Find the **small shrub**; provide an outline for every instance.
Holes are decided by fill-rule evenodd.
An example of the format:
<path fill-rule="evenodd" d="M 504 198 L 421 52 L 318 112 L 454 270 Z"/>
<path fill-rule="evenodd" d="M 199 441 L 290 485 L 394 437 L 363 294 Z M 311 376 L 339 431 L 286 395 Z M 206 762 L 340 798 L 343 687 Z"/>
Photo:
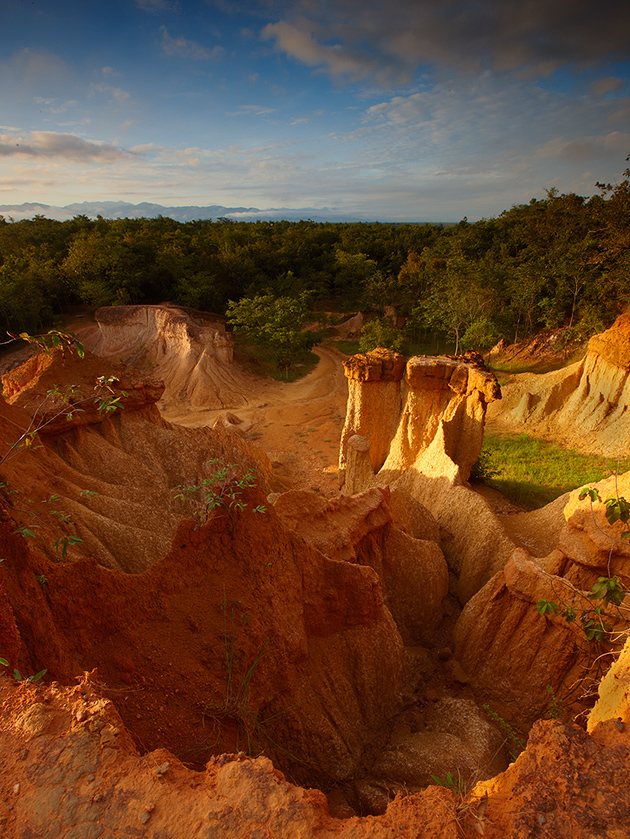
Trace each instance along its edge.
<path fill-rule="evenodd" d="M 207 462 L 216 469 L 214 473 L 197 484 L 185 485 L 179 485 L 174 488 L 175 498 L 192 504 L 194 508 L 193 515 L 201 522 L 206 521 L 211 512 L 216 509 L 221 510 L 232 519 L 234 511 L 243 511 L 247 506 L 247 502 L 242 498 L 246 490 L 254 486 L 256 482 L 256 476 L 254 470 L 250 469 L 242 475 L 238 475 L 238 467 L 234 464 L 227 464 L 215 457 Z M 267 508 L 263 505 L 259 505 L 253 508 L 253 513 L 265 513 Z"/>
<path fill-rule="evenodd" d="M 526 740 L 519 735 L 511 725 L 498 714 L 492 710 L 488 704 L 484 704 L 483 708 L 490 719 L 501 727 L 506 736 L 506 740 L 511 747 L 509 751 L 511 762 L 514 762 L 518 756 L 526 748 Z"/>

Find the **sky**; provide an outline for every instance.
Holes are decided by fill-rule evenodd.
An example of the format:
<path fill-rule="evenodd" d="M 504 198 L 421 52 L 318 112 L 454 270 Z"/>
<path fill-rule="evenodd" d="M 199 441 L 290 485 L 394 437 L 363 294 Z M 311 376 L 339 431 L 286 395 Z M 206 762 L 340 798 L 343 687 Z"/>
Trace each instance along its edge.
<path fill-rule="evenodd" d="M 588 196 L 597 192 L 596 183 L 620 181 L 630 152 L 630 2 L 619 0 L 259 0 L 0 0 L 0 205 L 40 202 L 59 206 L 82 201 L 124 201 L 182 205 L 305 209 L 381 221 L 454 221 L 495 216 L 552 188 Z"/>

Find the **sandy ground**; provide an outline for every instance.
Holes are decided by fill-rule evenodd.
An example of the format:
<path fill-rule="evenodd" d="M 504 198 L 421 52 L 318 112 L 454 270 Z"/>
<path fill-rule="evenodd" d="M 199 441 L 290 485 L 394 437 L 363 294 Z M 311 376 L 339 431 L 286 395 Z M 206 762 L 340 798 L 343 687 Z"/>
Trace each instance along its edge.
<path fill-rule="evenodd" d="M 339 442 L 345 416 L 348 387 L 341 362 L 347 357 L 332 347 L 320 345 L 314 349 L 320 360 L 315 369 L 301 380 L 291 383 L 283 383 L 268 379 L 260 379 L 256 392 L 246 394 L 251 406 L 227 412 L 241 422 L 237 426 L 244 438 L 256 442 L 270 457 L 276 477 L 287 482 L 287 487 L 303 489 L 313 488 L 327 496 L 335 494 L 338 489 L 338 466 Z M 175 409 L 161 409 L 165 420 L 189 427 L 213 424 L 224 411 L 193 411 L 182 405 Z"/>

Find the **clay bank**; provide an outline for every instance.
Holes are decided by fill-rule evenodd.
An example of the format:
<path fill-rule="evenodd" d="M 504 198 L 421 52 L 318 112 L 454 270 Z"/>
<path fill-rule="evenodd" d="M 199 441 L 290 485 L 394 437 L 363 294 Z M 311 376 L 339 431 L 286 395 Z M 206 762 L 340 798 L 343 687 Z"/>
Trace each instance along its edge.
<path fill-rule="evenodd" d="M 102 316 L 86 359 L 40 355 L 3 377 L 5 397 L 0 401 L 0 452 L 3 487 L 0 515 L 0 654 L 11 664 L 0 677 L 1 827 L 4 836 L 293 837 L 626 836 L 630 810 L 630 671 L 622 602 L 613 634 L 594 647 L 578 625 L 536 609 L 541 598 L 579 607 L 596 580 L 609 570 L 630 586 L 630 548 L 604 516 L 574 494 L 531 514 L 502 518 L 466 483 L 482 444 L 486 406 L 500 395 L 495 379 L 476 358 L 410 358 L 383 349 L 347 360 L 332 401 L 349 394 L 339 454 L 342 491 L 322 492 L 299 472 L 279 474 L 280 446 L 265 451 L 248 432 L 264 416 L 266 426 L 315 405 L 329 434 L 326 394 L 283 385 L 283 413 L 273 414 L 251 387 L 245 404 L 230 404 L 234 421 L 189 428 L 168 422 L 158 410 L 165 393 L 183 401 L 188 375 L 197 394 L 238 393 L 246 378 L 189 325 L 190 313 L 135 308 L 114 318 Z M 81 412 L 47 395 L 53 385 L 76 405 L 91 394 L 96 374 L 117 377 L 110 387 L 122 410 Z M 24 430 L 37 426 L 36 447 L 11 449 Z M 169 341 L 179 347 L 176 366 L 169 361 Z M 35 684 L 25 678 L 46 668 L 47 674 Z"/>

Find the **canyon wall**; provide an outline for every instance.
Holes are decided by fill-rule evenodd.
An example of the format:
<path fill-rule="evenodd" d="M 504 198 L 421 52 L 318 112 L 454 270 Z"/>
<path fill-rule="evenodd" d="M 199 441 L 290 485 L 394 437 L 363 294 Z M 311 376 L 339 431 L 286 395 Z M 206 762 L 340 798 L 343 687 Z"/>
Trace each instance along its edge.
<path fill-rule="evenodd" d="M 62 557 L 55 543 L 65 539 L 67 557 L 92 556 L 104 566 L 138 574 L 168 550 L 181 517 L 195 513 L 195 502 L 176 501 L 177 486 L 198 485 L 216 471 L 213 460 L 239 464 L 241 471 L 254 470 L 263 489 L 270 491 L 271 469 L 265 453 L 223 428 L 186 428 L 165 423 L 156 407 L 165 386 L 134 369 L 87 354 L 84 359 L 55 352 L 37 355 L 2 378 L 6 399 L 0 399 L 0 442 L 9 447 L 18 439 L 21 430 L 40 426 L 35 447 L 21 451 L 2 466 L 3 477 L 20 493 L 13 498 L 13 514 L 20 525 L 34 531 L 33 541 L 42 553 L 55 562 Z M 113 410 L 99 412 L 94 396 L 117 400 Z M 94 386 L 103 374 L 113 379 L 108 387 Z M 69 397 L 67 403 L 58 395 L 49 395 L 51 391 Z"/>
<path fill-rule="evenodd" d="M 630 546 L 622 537 L 624 526 L 620 520 L 613 525 L 606 520 L 604 504 L 579 498 L 580 490 L 575 490 L 564 505 L 565 525 L 560 534 L 557 548 L 546 557 L 535 559 L 524 549 L 517 549 L 503 568 L 469 600 L 462 612 L 455 629 L 455 656 L 467 674 L 474 689 L 485 696 L 506 720 L 531 723 L 543 715 L 552 695 L 576 712 L 586 709 L 601 678 L 615 659 L 627 636 L 630 623 L 630 595 L 618 606 L 596 602 L 589 598 L 593 585 L 601 578 L 618 577 L 625 590 L 630 590 Z M 630 473 L 596 484 L 602 497 L 630 495 Z M 601 619 L 609 629 L 601 643 L 589 639 L 585 633 L 589 620 L 598 622 L 594 607 L 603 608 L 605 614 Z M 540 615 L 536 605 L 542 600 L 557 604 L 557 613 Z M 575 612 L 575 620 L 569 621 L 563 615 L 568 608 Z"/>
<path fill-rule="evenodd" d="M 504 387 L 502 407 L 492 406 L 487 416 L 497 430 L 521 431 L 558 441 L 564 446 L 614 458 L 628 456 L 630 449 L 630 313 L 619 316 L 611 328 L 590 340 L 585 358 L 569 367 L 546 374 L 523 374 L 516 376 L 514 382 Z"/>
<path fill-rule="evenodd" d="M 95 674 L 86 674 L 75 687 L 20 685 L 0 676 L 0 746 L 4 757 L 0 766 L 0 781 L 5 792 L 0 824 L 7 839 L 54 835 L 142 835 L 150 839 L 204 839 L 221 831 L 237 839 L 270 836 L 280 839 L 390 839 L 395 835 L 412 835 L 418 839 L 506 839 L 522 839 L 547 833 L 559 839 L 580 839 L 595 835 L 618 839 L 626 837 L 630 811 L 630 723 L 627 700 L 610 704 L 603 716 L 598 706 L 589 719 L 589 733 L 557 720 L 540 721 L 533 727 L 526 749 L 505 772 L 460 794 L 435 784 L 416 794 L 397 796 L 383 815 L 360 818 L 347 811 L 334 814 L 323 792 L 296 787 L 263 756 L 253 760 L 239 753 L 213 757 L 200 773 L 192 770 L 164 748 L 141 756 L 113 703 L 103 698 Z M 625 667 L 610 675 L 628 681 L 627 650 Z M 609 686 L 605 678 L 599 690 L 604 697 Z"/>
<path fill-rule="evenodd" d="M 90 350 L 101 357 L 123 361 L 133 366 L 149 370 L 151 375 L 165 381 L 165 392 L 160 405 L 164 409 L 184 403 L 191 408 L 211 409 L 236 408 L 248 404 L 247 394 L 252 390 L 252 380 L 232 364 L 234 341 L 233 334 L 225 331 L 225 320 L 220 316 L 176 306 L 141 306 L 102 307 L 96 310 L 95 317 L 99 328 L 98 333 L 86 341 Z"/>

